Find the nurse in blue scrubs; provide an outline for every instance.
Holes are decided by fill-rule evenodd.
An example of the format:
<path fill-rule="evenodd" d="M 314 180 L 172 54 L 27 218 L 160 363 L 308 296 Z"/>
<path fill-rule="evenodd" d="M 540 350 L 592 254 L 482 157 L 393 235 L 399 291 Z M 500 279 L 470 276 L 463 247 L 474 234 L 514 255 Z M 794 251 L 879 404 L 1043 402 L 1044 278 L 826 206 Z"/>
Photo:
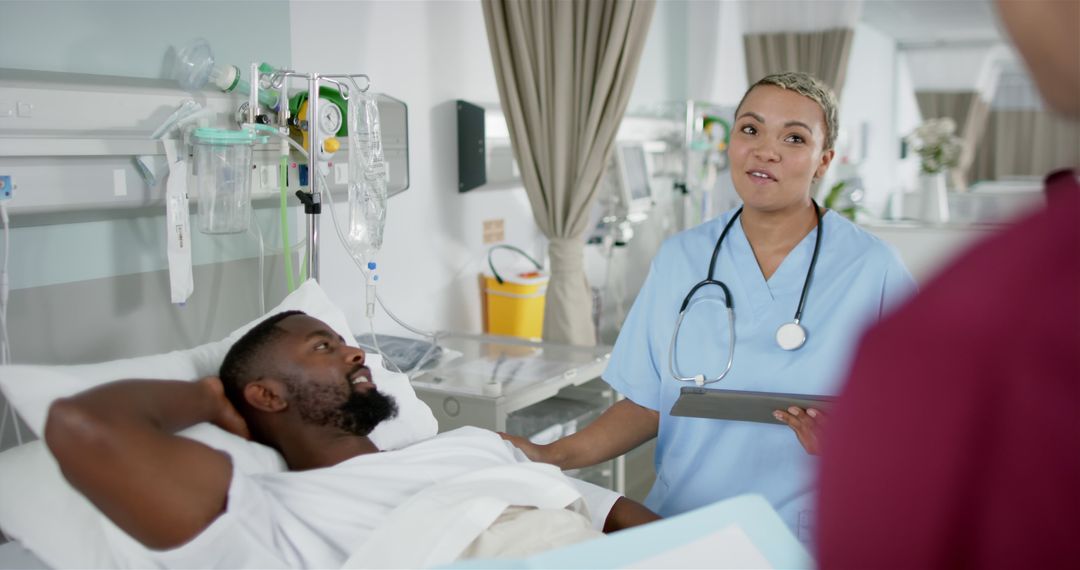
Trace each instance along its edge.
<path fill-rule="evenodd" d="M 666 240 L 655 257 L 648 276 L 620 332 L 604 379 L 625 397 L 584 430 L 544 447 L 504 435 L 534 459 L 569 469 L 605 462 L 658 436 L 655 460 L 657 480 L 644 504 L 667 517 L 743 493 L 763 494 L 802 541 L 808 541 L 818 428 L 825 419 L 822 410 L 792 408 L 774 413 L 785 425 L 670 416 L 671 409 L 685 384 L 670 371 L 669 353 L 679 311 L 690 290 L 705 278 L 722 232 L 729 228 L 717 252 L 713 278 L 725 283 L 733 298 L 735 339 L 731 370 L 709 388 L 809 394 L 835 394 L 861 331 L 914 289 L 914 282 L 892 248 L 834 212 L 818 208 L 811 198 L 811 184 L 824 175 L 833 157 L 837 125 L 836 99 L 830 89 L 808 74 L 786 73 L 766 77 L 750 88 L 737 108 L 729 150 L 731 176 L 744 206 Z M 680 330 L 674 356 L 680 376 L 719 377 L 727 367 L 731 335 L 722 287 L 706 286 L 694 292 Z M 807 293 L 799 323 L 805 328 L 805 342 L 795 350 L 782 348 L 776 332 L 796 314 L 804 288 Z M 811 271 L 816 246 L 819 257 Z"/>

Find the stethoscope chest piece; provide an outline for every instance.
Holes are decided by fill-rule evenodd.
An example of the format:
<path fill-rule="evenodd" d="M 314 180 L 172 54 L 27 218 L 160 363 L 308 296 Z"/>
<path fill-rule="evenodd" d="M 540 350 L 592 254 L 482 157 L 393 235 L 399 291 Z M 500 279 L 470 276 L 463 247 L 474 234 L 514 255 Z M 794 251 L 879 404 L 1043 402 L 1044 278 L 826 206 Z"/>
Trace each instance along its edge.
<path fill-rule="evenodd" d="M 806 331 L 798 322 L 789 322 L 782 325 L 777 329 L 776 336 L 777 345 L 784 350 L 792 351 L 802 347 L 807 338 Z"/>

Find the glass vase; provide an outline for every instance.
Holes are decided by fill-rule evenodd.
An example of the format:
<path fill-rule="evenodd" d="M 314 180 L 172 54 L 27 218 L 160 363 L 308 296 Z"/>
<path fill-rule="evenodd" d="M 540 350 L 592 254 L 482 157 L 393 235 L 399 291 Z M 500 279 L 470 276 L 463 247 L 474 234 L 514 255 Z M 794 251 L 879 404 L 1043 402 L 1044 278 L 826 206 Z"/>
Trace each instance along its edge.
<path fill-rule="evenodd" d="M 936 223 L 944 223 L 949 221 L 949 210 L 946 175 L 944 172 L 920 174 L 921 218 L 924 222 Z"/>

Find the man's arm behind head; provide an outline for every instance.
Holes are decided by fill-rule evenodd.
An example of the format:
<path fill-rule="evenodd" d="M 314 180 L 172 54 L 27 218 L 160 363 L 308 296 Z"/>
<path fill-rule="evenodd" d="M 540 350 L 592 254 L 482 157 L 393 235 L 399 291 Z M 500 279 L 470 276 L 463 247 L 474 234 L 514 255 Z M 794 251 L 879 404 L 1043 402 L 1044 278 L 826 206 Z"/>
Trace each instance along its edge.
<path fill-rule="evenodd" d="M 203 444 L 173 434 L 177 431 L 208 420 L 243 437 L 247 435 L 243 421 L 225 398 L 218 378 L 207 378 L 197 382 L 128 380 L 110 383 L 55 402 L 50 408 L 43 436 L 66 478 L 120 528 L 149 548 L 166 549 L 184 544 L 204 530 L 224 509 L 232 472 L 230 457 Z"/>

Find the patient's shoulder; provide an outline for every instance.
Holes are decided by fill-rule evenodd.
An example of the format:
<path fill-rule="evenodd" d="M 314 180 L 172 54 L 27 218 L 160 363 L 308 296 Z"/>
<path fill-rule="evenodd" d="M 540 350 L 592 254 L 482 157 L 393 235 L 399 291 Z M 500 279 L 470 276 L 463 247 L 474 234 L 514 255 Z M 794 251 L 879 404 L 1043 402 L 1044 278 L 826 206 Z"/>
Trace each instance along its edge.
<path fill-rule="evenodd" d="M 490 430 L 472 426 L 467 426 L 440 433 L 430 438 L 413 443 L 398 451 L 413 450 L 421 450 L 444 449 L 452 447 L 474 447 L 500 449 L 504 447 L 502 438 L 495 432 Z"/>
<path fill-rule="evenodd" d="M 465 426 L 453 430 L 441 433 L 430 439 L 425 441 L 434 443 L 437 442 L 475 442 L 483 444 L 496 443 L 501 444 L 502 440 L 495 431 L 473 426 Z"/>

